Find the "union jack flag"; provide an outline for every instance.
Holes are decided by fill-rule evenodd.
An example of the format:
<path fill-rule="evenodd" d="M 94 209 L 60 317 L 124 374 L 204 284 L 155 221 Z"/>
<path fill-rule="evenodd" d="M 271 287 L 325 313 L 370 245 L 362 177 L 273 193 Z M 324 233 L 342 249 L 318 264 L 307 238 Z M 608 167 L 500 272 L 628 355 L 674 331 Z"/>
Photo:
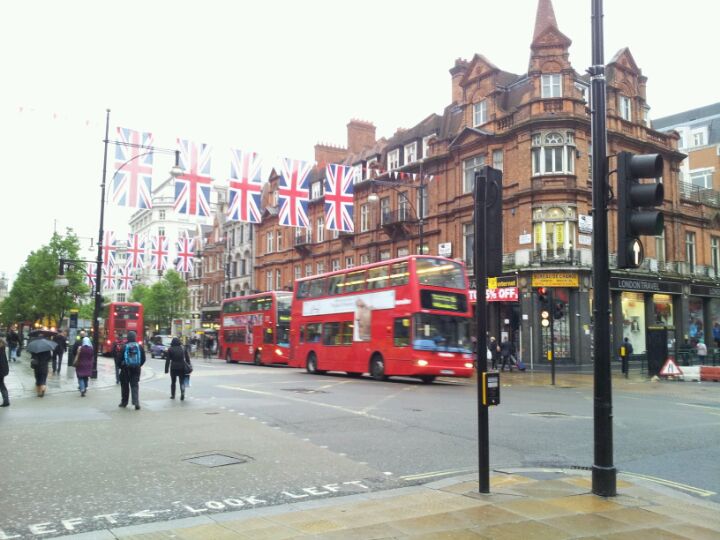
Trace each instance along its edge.
<path fill-rule="evenodd" d="M 103 256 L 103 265 L 115 265 L 115 252 L 117 248 L 116 243 L 114 232 L 110 231 L 105 231 L 103 237 L 103 246 L 102 250 Z"/>
<path fill-rule="evenodd" d="M 285 226 L 311 228 L 310 221 L 308 217 L 309 191 L 309 177 L 312 167 L 312 162 L 282 158 L 278 192 L 280 206 L 279 215 L 279 224 Z"/>
<path fill-rule="evenodd" d="M 231 149 L 231 165 L 229 183 L 229 201 L 227 216 L 229 220 L 256 223 L 261 223 L 261 213 L 260 209 L 262 185 L 261 170 L 261 159 L 256 152 L 245 152 L 235 149 Z"/>
<path fill-rule="evenodd" d="M 180 272 L 191 272 L 193 267 L 194 247 L 194 239 L 186 235 L 186 236 L 179 238 L 177 242 L 177 247 L 178 257 L 176 261 L 176 269 Z"/>
<path fill-rule="evenodd" d="M 169 253 L 169 242 L 165 236 L 156 236 L 152 238 L 151 261 L 151 267 L 155 270 L 167 270 Z"/>
<path fill-rule="evenodd" d="M 326 168 L 325 191 L 324 196 L 325 202 L 326 228 L 340 231 L 353 232 L 354 228 L 353 214 L 354 210 L 354 185 L 353 180 L 356 168 L 335 164 L 328 164 Z"/>
<path fill-rule="evenodd" d="M 143 268 L 145 260 L 146 244 L 145 239 L 140 237 L 140 235 L 131 233 L 128 236 L 128 244 L 127 248 L 128 260 L 127 265 L 132 269 Z"/>
<path fill-rule="evenodd" d="M 96 277 L 97 265 L 94 263 L 87 263 L 86 268 L 86 282 L 91 290 L 91 292 L 95 292 Z"/>
<path fill-rule="evenodd" d="M 114 290 L 116 287 L 116 280 L 117 276 L 115 273 L 115 264 L 107 264 L 102 267 L 103 279 L 103 287 L 108 290 Z"/>
<path fill-rule="evenodd" d="M 124 268 L 120 267 L 117 269 L 118 273 L 117 272 L 118 288 L 126 291 L 132 289 L 132 284 L 133 278 L 131 274 L 132 270 L 130 263 L 128 263 Z"/>
<path fill-rule="evenodd" d="M 152 208 L 152 179 L 153 153 L 147 149 L 152 148 L 153 140 L 152 134 L 147 132 L 140 132 L 125 128 L 117 127 L 119 140 L 115 147 L 115 167 L 118 169 L 113 178 L 112 187 L 112 201 L 118 205 L 148 209 Z"/>
<path fill-rule="evenodd" d="M 174 207 L 175 211 L 181 214 L 194 215 L 205 217 L 210 216 L 210 193 L 212 180 L 210 176 L 211 170 L 211 160 L 210 156 L 211 148 L 205 144 L 198 144 L 182 139 L 177 139 L 180 151 L 180 166 L 186 171 L 175 179 L 175 200 Z"/>

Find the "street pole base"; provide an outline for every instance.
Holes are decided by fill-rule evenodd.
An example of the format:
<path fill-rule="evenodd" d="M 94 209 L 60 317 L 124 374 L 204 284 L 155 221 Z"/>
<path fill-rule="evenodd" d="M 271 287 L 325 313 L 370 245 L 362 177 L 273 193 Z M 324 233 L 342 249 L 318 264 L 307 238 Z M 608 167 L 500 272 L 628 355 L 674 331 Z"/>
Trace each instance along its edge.
<path fill-rule="evenodd" d="M 592 493 L 599 496 L 606 497 L 613 497 L 617 495 L 616 484 L 617 469 L 613 467 L 602 467 L 597 465 L 593 465 L 592 470 Z"/>

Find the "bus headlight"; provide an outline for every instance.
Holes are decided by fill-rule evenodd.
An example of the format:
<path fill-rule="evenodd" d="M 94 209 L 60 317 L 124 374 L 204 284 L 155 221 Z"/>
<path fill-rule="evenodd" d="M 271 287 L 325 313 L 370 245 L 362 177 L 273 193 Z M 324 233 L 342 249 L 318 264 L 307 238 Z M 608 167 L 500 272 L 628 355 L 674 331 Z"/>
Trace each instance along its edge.
<path fill-rule="evenodd" d="M 466 368 L 472 368 L 474 367 L 473 363 L 469 362 L 466 362 L 465 365 Z"/>
<path fill-rule="evenodd" d="M 419 366 L 424 367 L 428 365 L 428 361 L 421 359 L 419 360 L 417 360 L 416 363 Z"/>
<path fill-rule="evenodd" d="M 279 356 L 282 356 L 283 352 L 282 349 L 278 348 L 275 349 L 275 354 Z"/>

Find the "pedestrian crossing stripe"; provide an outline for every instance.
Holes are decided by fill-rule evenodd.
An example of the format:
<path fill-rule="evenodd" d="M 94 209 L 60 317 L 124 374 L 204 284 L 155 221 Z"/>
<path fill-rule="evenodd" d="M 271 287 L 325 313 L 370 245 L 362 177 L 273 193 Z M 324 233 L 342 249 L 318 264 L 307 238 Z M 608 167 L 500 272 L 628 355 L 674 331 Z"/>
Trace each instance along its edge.
<path fill-rule="evenodd" d="M 675 376 L 682 375 L 683 373 L 671 357 L 666 360 L 666 361 L 661 370 L 659 374 L 662 376 Z"/>

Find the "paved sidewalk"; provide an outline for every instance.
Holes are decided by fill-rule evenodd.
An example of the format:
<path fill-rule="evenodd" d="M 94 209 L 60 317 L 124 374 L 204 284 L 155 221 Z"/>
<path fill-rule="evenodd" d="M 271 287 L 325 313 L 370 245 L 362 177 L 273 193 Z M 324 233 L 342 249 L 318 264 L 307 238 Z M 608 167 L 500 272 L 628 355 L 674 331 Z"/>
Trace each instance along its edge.
<path fill-rule="evenodd" d="M 30 366 L 30 355 L 24 349 L 18 361 L 9 363 L 9 375 L 5 377 L 5 382 L 8 389 L 10 400 L 12 406 L 14 400 L 22 398 L 36 397 L 36 391 L 34 373 Z M 53 375 L 51 363 L 47 381 L 46 398 L 53 394 L 78 391 L 78 385 L 74 367 L 67 367 L 68 354 L 66 353 L 63 358 L 62 368 L 59 374 Z M 98 356 L 98 379 L 90 379 L 89 386 L 90 392 L 94 388 L 116 386 L 114 361 L 110 358 Z M 142 381 L 154 376 L 154 372 L 151 368 L 144 366 L 142 372 Z"/>
<path fill-rule="evenodd" d="M 99 531 L 78 535 L 74 538 L 154 540 L 165 539 L 275 539 L 306 538 L 334 540 L 361 539 L 531 539 L 535 540 L 578 539 L 635 540 L 692 539 L 720 539 L 720 505 L 641 480 L 618 477 L 618 497 L 606 498 L 591 495 L 591 479 L 588 471 L 537 469 L 494 471 L 491 480 L 491 495 L 479 495 L 476 475 L 444 480 L 421 486 L 236 512 L 220 513 L 173 521 Z"/>

